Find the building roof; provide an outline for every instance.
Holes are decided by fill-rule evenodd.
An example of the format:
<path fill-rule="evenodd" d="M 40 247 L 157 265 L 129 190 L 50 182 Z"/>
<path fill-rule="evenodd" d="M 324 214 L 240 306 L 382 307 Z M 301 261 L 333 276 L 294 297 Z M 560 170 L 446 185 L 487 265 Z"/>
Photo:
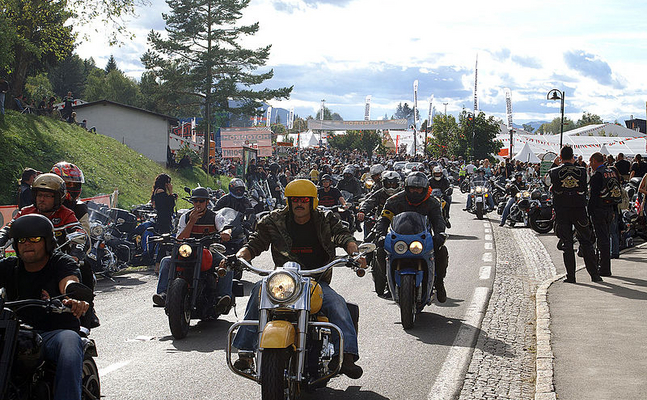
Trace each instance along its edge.
<path fill-rule="evenodd" d="M 178 119 L 167 115 L 156 113 L 151 111 L 136 107 L 108 100 L 100 100 L 98 101 L 89 102 L 74 106 L 74 109 L 86 108 L 98 105 L 113 105 L 149 114 L 160 117 L 169 121 L 171 124 L 176 125 L 179 123 Z"/>

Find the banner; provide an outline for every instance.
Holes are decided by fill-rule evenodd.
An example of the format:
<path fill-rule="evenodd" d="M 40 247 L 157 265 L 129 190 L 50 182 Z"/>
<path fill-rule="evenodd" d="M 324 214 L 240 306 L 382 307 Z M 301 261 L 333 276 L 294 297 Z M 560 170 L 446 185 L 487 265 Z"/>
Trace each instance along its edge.
<path fill-rule="evenodd" d="M 288 124 L 287 128 L 290 129 L 294 128 L 293 127 L 294 119 L 294 107 L 291 107 L 289 113 L 288 120 Z"/>
<path fill-rule="evenodd" d="M 417 106 L 418 90 L 418 80 L 415 80 L 413 84 L 414 94 L 413 106 L 414 120 L 414 127 L 417 128 L 418 118 Z"/>
<path fill-rule="evenodd" d="M 429 109 L 427 126 L 429 129 L 433 123 L 433 118 L 432 114 L 433 106 L 432 108 L 433 98 L 433 94 L 429 99 Z"/>
<path fill-rule="evenodd" d="M 365 121 L 369 121 L 370 119 L 370 109 L 371 95 L 367 95 L 365 101 L 365 114 L 364 119 Z"/>
<path fill-rule="evenodd" d="M 266 122 L 266 126 L 269 127 L 271 126 L 271 120 L 272 108 L 270 105 L 267 110 Z"/>
<path fill-rule="evenodd" d="M 478 53 L 476 57 L 475 74 L 474 94 L 474 117 L 476 118 L 477 113 L 478 109 L 477 90 L 477 84 L 478 64 Z"/>
<path fill-rule="evenodd" d="M 513 128 L 512 117 L 512 110 L 511 95 L 511 91 L 508 87 L 504 89 L 505 93 L 506 104 L 507 122 L 507 126 L 510 130 L 511 129 Z"/>
<path fill-rule="evenodd" d="M 364 121 L 339 121 L 327 120 L 323 121 L 310 119 L 307 121 L 308 125 L 308 129 L 313 130 L 380 130 L 388 129 L 393 130 L 405 130 L 408 128 L 406 119 L 392 120 Z"/>
<path fill-rule="evenodd" d="M 268 128 L 221 128 L 221 141 L 222 153 L 224 158 L 241 158 L 243 145 L 257 148 L 259 157 L 267 157 L 272 155 L 271 130 Z"/>

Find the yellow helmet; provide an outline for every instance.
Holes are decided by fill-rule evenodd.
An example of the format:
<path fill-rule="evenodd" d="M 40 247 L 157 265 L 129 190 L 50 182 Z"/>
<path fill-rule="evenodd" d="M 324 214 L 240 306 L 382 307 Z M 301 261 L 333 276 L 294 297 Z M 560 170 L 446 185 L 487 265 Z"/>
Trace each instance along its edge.
<path fill-rule="evenodd" d="M 316 209 L 318 205 L 318 196 L 317 189 L 313 182 L 309 180 L 305 179 L 296 179 L 298 180 L 291 181 L 285 188 L 284 196 L 287 198 L 294 197 L 308 197 L 312 198 L 312 205 L 313 209 Z"/>

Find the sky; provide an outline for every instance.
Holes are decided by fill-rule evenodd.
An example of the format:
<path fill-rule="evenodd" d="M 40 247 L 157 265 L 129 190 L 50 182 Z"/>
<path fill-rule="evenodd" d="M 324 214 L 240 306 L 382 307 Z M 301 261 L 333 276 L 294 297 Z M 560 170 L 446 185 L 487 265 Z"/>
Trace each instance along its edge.
<path fill-rule="evenodd" d="M 400 102 L 413 106 L 413 81 L 418 80 L 418 105 L 422 121 L 428 116 L 430 98 L 436 113 L 459 114 L 463 108 L 473 109 L 475 66 L 478 57 L 478 110 L 506 121 L 505 87 L 511 90 L 513 122 L 549 121 L 560 115 L 560 102 L 547 100 L 547 93 L 554 88 L 565 92 L 565 115 L 576 122 L 584 111 L 599 115 L 607 122 L 622 122 L 631 116 L 646 118 L 647 78 L 645 71 L 647 56 L 647 2 L 621 0 L 463 1 L 407 0 L 252 0 L 243 11 L 242 24 L 260 22 L 259 33 L 242 43 L 250 49 L 272 44 L 266 70 L 273 69 L 274 77 L 262 86 L 271 88 L 295 85 L 289 100 L 269 102 L 273 107 L 294 108 L 298 117 L 314 116 L 324 100 L 327 107 L 347 120 L 364 120 L 365 97 L 371 95 L 371 119 L 391 118 Z M 149 5 L 137 8 L 138 16 L 129 20 L 128 27 L 136 36 L 119 47 L 109 47 L 105 33 L 85 29 L 90 38 L 76 48 L 81 58 L 93 57 L 98 66 L 104 67 L 112 53 L 120 69 L 137 80 L 144 70 L 139 58 L 148 48 L 146 37 L 151 30 L 163 31 L 165 26 L 162 14 L 170 10 L 163 0 L 149 0 Z"/>

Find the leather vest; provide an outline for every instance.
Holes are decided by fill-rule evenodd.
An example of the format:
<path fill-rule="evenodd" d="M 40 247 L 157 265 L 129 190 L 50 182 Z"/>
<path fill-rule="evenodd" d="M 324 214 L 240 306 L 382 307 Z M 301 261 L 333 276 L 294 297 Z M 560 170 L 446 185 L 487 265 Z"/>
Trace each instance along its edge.
<path fill-rule="evenodd" d="M 204 215 L 193 225 L 190 236 L 194 238 L 200 238 L 207 235 L 212 234 L 216 232 L 215 219 L 215 214 L 211 209 L 207 209 Z M 188 212 L 185 214 L 186 222 L 188 222 L 189 214 Z"/>
<path fill-rule="evenodd" d="M 554 195 L 554 204 L 556 208 L 563 207 L 582 207 L 586 206 L 587 183 L 587 173 L 585 168 L 571 164 L 566 163 L 554 168 L 549 171 L 552 187 L 551 189 Z"/>

